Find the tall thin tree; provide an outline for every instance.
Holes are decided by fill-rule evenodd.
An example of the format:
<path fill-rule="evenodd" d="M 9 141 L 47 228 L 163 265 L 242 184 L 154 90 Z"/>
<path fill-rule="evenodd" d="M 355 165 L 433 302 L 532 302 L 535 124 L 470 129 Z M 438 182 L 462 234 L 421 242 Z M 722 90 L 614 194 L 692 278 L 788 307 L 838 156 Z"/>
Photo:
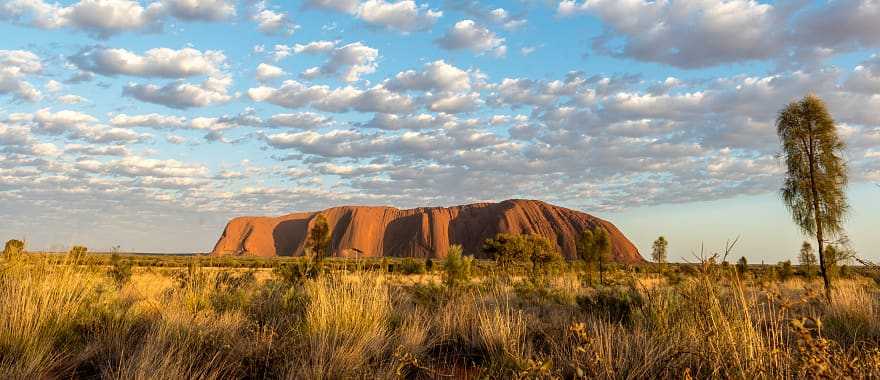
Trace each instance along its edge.
<path fill-rule="evenodd" d="M 652 249 L 652 257 L 658 265 L 658 273 L 662 270 L 665 263 L 667 259 L 667 254 L 668 242 L 664 236 L 660 236 L 653 242 Z"/>
<path fill-rule="evenodd" d="M 331 230 L 326 217 L 322 214 L 318 214 L 315 218 L 309 231 L 305 247 L 311 251 L 315 270 L 319 272 L 322 270 L 323 259 L 329 256 L 329 252 L 331 243 Z"/>
<path fill-rule="evenodd" d="M 780 111 L 776 122 L 778 135 L 782 145 L 787 171 L 781 194 L 784 202 L 790 211 L 793 219 L 805 234 L 816 237 L 819 259 L 819 269 L 824 283 L 826 299 L 830 302 L 832 295 L 832 284 L 828 274 L 824 249 L 827 240 L 839 235 L 843 232 L 843 222 L 848 210 L 845 189 L 847 182 L 847 168 L 842 156 L 845 145 L 838 135 L 836 126 L 823 101 L 811 93 L 799 101 L 793 102 Z"/>

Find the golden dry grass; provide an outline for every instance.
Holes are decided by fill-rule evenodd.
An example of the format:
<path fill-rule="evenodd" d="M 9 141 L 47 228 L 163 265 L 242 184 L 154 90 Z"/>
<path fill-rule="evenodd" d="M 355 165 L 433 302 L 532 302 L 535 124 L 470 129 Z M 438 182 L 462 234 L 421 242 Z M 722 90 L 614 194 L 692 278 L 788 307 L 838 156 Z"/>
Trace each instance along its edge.
<path fill-rule="evenodd" d="M 567 271 L 539 280 L 494 273 L 459 287 L 445 288 L 438 272 L 410 276 L 373 272 L 335 272 L 294 284 L 282 282 L 268 270 L 201 268 L 137 268 L 131 280 L 121 285 L 112 282 L 104 266 L 52 264 L 38 258 L 0 266 L 0 378 L 216 379 L 237 378 L 432 378 L 443 377 L 500 378 L 747 378 L 880 377 L 880 290 L 875 282 L 863 277 L 839 280 L 831 306 L 822 302 L 818 280 L 794 278 L 783 282 L 748 277 L 744 280 L 721 268 L 689 275 L 672 285 L 665 277 L 620 271 L 610 274 L 611 285 L 597 288 L 585 286 L 582 274 Z"/>

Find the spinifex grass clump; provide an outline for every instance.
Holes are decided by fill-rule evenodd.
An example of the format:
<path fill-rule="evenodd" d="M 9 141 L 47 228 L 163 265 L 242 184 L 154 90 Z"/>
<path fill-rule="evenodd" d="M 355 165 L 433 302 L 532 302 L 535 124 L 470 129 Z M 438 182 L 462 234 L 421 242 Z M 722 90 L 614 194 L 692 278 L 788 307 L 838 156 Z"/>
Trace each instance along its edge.
<path fill-rule="evenodd" d="M 322 279 L 310 281 L 305 284 L 305 293 L 308 300 L 304 315 L 304 333 L 307 352 L 304 359 L 293 371 L 297 376 L 339 378 L 356 374 L 368 363 L 379 358 L 386 348 L 391 308 L 387 287 L 378 282 L 375 278 L 366 277 L 358 282 L 345 282 Z"/>
<path fill-rule="evenodd" d="M 64 350 L 64 340 L 76 340 L 74 328 L 79 319 L 87 317 L 98 296 L 94 285 L 101 280 L 98 275 L 80 271 L 71 265 L 49 266 L 42 262 L 29 263 L 13 263 L 0 266 L 0 334 L 0 378 L 42 378 L 54 376 L 65 371 L 74 359 L 75 351 Z"/>

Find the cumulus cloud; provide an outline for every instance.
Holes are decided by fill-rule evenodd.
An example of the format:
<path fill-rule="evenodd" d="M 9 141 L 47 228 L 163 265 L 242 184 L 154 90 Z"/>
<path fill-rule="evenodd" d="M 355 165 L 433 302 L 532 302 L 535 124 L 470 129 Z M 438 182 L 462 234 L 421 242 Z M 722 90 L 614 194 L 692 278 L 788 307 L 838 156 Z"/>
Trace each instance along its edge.
<path fill-rule="evenodd" d="M 862 48 L 871 48 L 880 46 L 880 23 L 876 23 L 880 16 L 880 3 L 868 0 L 844 0 L 840 1 L 834 1 L 806 11 L 795 19 L 795 39 L 803 48 L 812 49 L 823 48 L 835 50 L 846 51 Z"/>
<path fill-rule="evenodd" d="M 426 4 L 418 5 L 414 0 L 403 0 L 392 2 L 381 0 L 306 0 L 305 7 L 318 8 L 350 14 L 368 24 L 406 33 L 429 29 L 443 14 L 442 11 L 430 9 Z"/>
<path fill-rule="evenodd" d="M 265 81 L 286 75 L 285 71 L 279 67 L 272 65 L 264 63 L 260 63 L 256 70 L 256 79 L 259 81 Z"/>
<path fill-rule="evenodd" d="M 416 5 L 415 1 L 407 0 L 393 2 L 388 2 L 384 0 L 367 0 L 361 4 L 357 12 L 357 16 L 362 20 L 370 24 L 383 26 L 392 29 L 404 32 L 410 32 L 428 29 L 441 17 L 443 12 L 429 9 L 426 4 Z"/>
<path fill-rule="evenodd" d="M 323 111 L 340 113 L 355 110 L 361 112 L 376 112 L 395 113 L 408 112 L 415 108 L 415 103 L 411 98 L 388 90 L 380 85 L 364 90 L 351 87 L 332 88 L 320 85 L 308 86 L 295 80 L 288 80 L 283 82 L 282 86 L 277 88 L 266 86 L 255 87 L 248 90 L 248 96 L 253 100 L 259 102 L 269 102 L 287 108 L 293 109 L 310 106 Z"/>
<path fill-rule="evenodd" d="M 347 82 L 355 82 L 359 80 L 361 75 L 368 74 L 375 72 L 378 66 L 376 61 L 379 56 L 378 50 L 365 45 L 360 42 L 352 43 L 337 47 L 336 42 L 324 41 L 317 41 L 304 45 L 297 44 L 293 47 L 293 51 L 298 54 L 327 54 L 327 61 L 320 66 L 309 68 L 300 75 L 308 79 L 324 75 L 336 76 Z"/>
<path fill-rule="evenodd" d="M 285 113 L 272 115 L 268 120 L 268 125 L 274 127 L 283 127 L 299 129 L 313 129 L 320 128 L 331 122 L 331 118 L 323 115 L 311 112 L 301 112 L 297 113 Z"/>
<path fill-rule="evenodd" d="M 122 127 L 147 127 L 161 129 L 170 128 L 168 129 L 183 128 L 186 124 L 186 118 L 153 113 L 151 114 L 136 115 L 118 114 L 113 116 L 109 121 L 111 125 Z"/>
<path fill-rule="evenodd" d="M 208 78 L 200 84 L 195 84 L 179 81 L 172 82 L 162 86 L 151 84 L 137 84 L 131 83 L 123 87 L 123 96 L 131 97 L 145 102 L 157 104 L 178 109 L 186 109 L 196 107 L 204 107 L 228 102 L 233 97 L 227 92 L 232 83 L 231 77 L 212 77 Z"/>
<path fill-rule="evenodd" d="M 32 102 L 40 99 L 41 95 L 40 91 L 30 83 L 25 80 L 26 76 L 37 74 L 43 70 L 43 66 L 39 57 L 35 54 L 29 51 L 21 50 L 0 50 L 0 95 L 7 94 L 11 94 L 15 99 Z"/>
<path fill-rule="evenodd" d="M 235 5 L 226 0 L 164 0 L 151 2 L 145 6 L 138 1 L 130 0 L 82 0 L 66 6 L 55 3 L 48 3 L 43 0 L 9 0 L 0 6 L 0 18 L 20 24 L 43 29 L 52 29 L 69 28 L 84 31 L 100 38 L 107 38 L 113 35 L 130 31 L 148 32 L 161 30 L 163 26 L 163 19 L 168 16 L 187 21 L 220 21 L 228 19 L 236 15 Z"/>
<path fill-rule="evenodd" d="M 486 28 L 476 24 L 473 20 L 463 20 L 458 22 L 442 37 L 434 41 L 441 47 L 448 50 L 457 50 L 466 49 L 478 54 L 488 53 L 500 57 L 506 55 L 506 50 L 505 39 L 496 35 L 495 33 Z"/>
<path fill-rule="evenodd" d="M 204 52 L 191 48 L 185 48 L 178 50 L 167 48 L 155 48 L 147 50 L 143 56 L 125 49 L 95 46 L 84 49 L 70 57 L 70 61 L 80 70 L 108 76 L 123 75 L 143 77 L 174 78 L 182 78 L 205 75 L 218 75 L 225 64 L 226 58 L 223 52 L 209 50 Z"/>
<path fill-rule="evenodd" d="M 11 0 L 0 6 L 0 17 L 18 23 L 44 29 L 72 28 L 84 31 L 103 38 L 126 31 L 138 31 L 156 30 L 161 27 L 161 19 L 165 11 L 162 3 L 154 2 L 145 7 L 137 1 L 127 0 L 81 0 L 68 6 L 63 6 L 56 3 L 47 3 L 42 0 Z"/>
<path fill-rule="evenodd" d="M 468 16 L 480 21 L 489 22 L 502 27 L 507 30 L 513 31 L 524 27 L 528 22 L 525 17 L 525 12 L 521 13 L 515 14 L 504 8 L 491 8 L 483 6 L 478 0 L 448 0 L 444 3 L 451 8 L 463 12 Z"/>
<path fill-rule="evenodd" d="M 68 110 L 63 110 L 55 112 L 48 108 L 44 108 L 33 113 L 21 114 L 11 114 L 8 121 L 29 126 L 36 133 L 48 135 L 64 136 L 71 139 L 82 140 L 97 143 L 133 143 L 151 140 L 151 135 L 134 132 L 128 129 L 107 126 L 98 123 L 98 119 L 90 115 L 76 111 Z"/>
<path fill-rule="evenodd" d="M 719 1 L 700 1 L 680 0 L 664 2 L 631 1 L 627 2 L 607 0 L 576 2 L 572 0 L 559 2 L 557 12 L 564 17 L 583 12 L 588 12 L 596 15 L 610 27 L 610 31 L 594 40 L 593 48 L 602 53 L 648 61 L 659 62 L 686 68 L 703 67 L 744 60 L 766 59 L 775 55 L 784 45 L 786 18 L 773 5 L 747 0 Z M 623 41 L 622 45 L 617 42 L 618 38 Z"/>
<path fill-rule="evenodd" d="M 467 71 L 461 69 L 442 60 L 438 60 L 424 65 L 424 70 L 420 72 L 413 70 L 404 71 L 397 74 L 387 82 L 386 87 L 391 90 L 442 91 L 459 92 L 471 90 L 471 74 Z"/>
<path fill-rule="evenodd" d="M 266 34 L 279 34 L 290 35 L 300 27 L 291 21 L 287 12 L 283 12 L 270 9 L 266 0 L 256 1 L 253 7 L 251 18 L 258 26 L 258 30 Z"/>
<path fill-rule="evenodd" d="M 236 15 L 236 10 L 234 4 L 226 0 L 161 0 L 165 10 L 173 16 L 183 20 L 210 21 L 221 21 L 232 17 Z"/>

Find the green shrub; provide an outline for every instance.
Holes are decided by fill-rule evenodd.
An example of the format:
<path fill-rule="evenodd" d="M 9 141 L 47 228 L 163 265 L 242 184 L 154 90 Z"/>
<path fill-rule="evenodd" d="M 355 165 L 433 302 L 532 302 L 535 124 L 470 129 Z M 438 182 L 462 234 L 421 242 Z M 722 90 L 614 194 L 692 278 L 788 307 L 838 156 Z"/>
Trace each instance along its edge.
<path fill-rule="evenodd" d="M 406 257 L 408 258 L 404 258 L 400 265 L 400 272 L 405 275 L 418 274 L 424 274 L 426 271 L 425 263 L 421 261 L 417 261 L 410 257 Z"/>
<path fill-rule="evenodd" d="M 317 274 L 321 269 L 315 265 L 314 261 L 308 260 L 310 261 L 301 261 L 281 264 L 273 269 L 274 275 L 282 282 L 289 285 L 300 285 L 304 280 L 317 277 Z"/>
<path fill-rule="evenodd" d="M 132 275 L 132 264 L 127 260 L 122 260 L 118 254 L 114 253 L 111 257 L 111 268 L 108 273 L 118 287 L 121 287 L 129 281 Z"/>
<path fill-rule="evenodd" d="M 584 311 L 591 314 L 598 315 L 612 322 L 628 324 L 632 323 L 635 312 L 644 304 L 644 301 L 639 293 L 632 289 L 603 287 L 598 289 L 595 293 L 587 295 L 577 296 L 576 301 L 580 308 Z"/>
<path fill-rule="evenodd" d="M 792 277 L 794 272 L 790 259 L 785 261 L 781 262 L 777 265 L 777 273 L 780 281 L 784 281 Z"/>
<path fill-rule="evenodd" d="M 473 258 L 463 256 L 463 248 L 459 245 L 451 245 L 449 249 L 447 257 L 444 263 L 444 283 L 449 287 L 455 287 L 463 284 L 469 281 L 471 273 Z"/>

